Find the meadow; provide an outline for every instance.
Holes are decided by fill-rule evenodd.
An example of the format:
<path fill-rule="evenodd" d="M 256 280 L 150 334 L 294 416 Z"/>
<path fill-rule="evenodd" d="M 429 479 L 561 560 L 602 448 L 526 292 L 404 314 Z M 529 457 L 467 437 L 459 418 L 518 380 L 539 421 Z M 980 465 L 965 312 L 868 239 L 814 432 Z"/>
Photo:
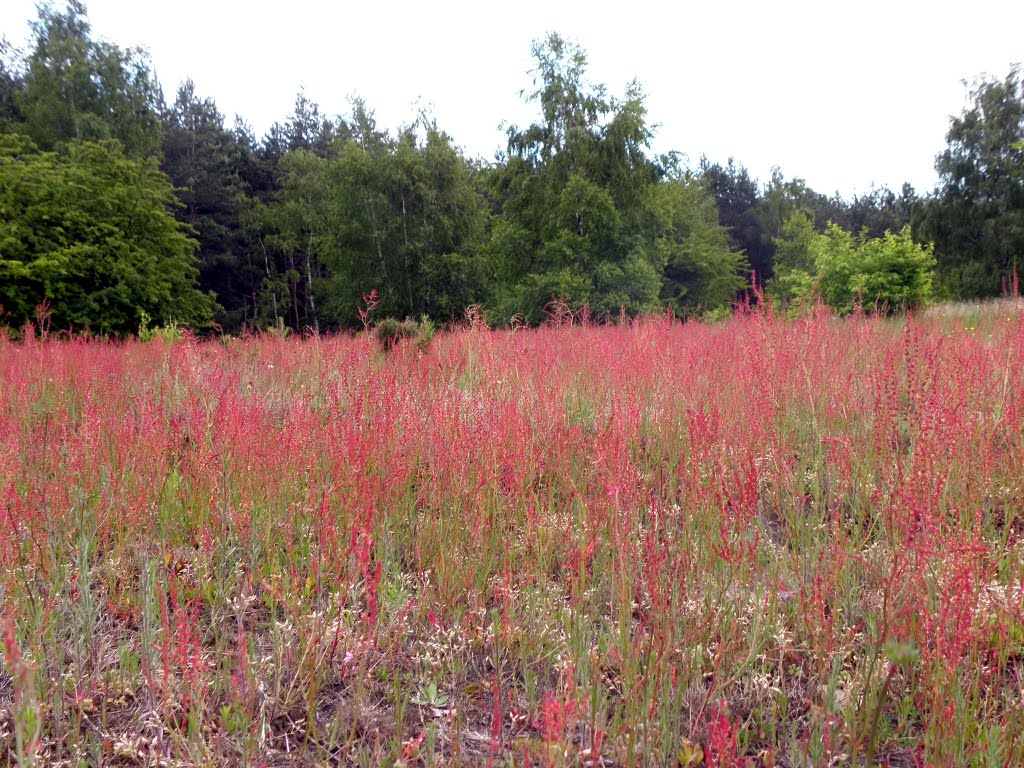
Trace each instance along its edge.
<path fill-rule="evenodd" d="M 790 321 L 752 310 L 715 324 L 657 318 L 596 327 L 560 315 L 539 329 L 491 331 L 477 322 L 384 351 L 371 333 L 330 337 L 115 342 L 35 335 L 16 344 L 0 338 L 0 766 L 719 766 L 1024 766 L 1024 307 L 1005 302 L 900 320 L 821 313 Z"/>

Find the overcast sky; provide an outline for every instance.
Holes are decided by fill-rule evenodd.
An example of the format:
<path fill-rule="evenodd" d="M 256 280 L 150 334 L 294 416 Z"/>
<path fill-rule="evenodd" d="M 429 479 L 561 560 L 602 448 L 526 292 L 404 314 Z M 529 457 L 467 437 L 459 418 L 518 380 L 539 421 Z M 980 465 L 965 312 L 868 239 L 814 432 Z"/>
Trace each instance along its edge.
<path fill-rule="evenodd" d="M 553 30 L 580 43 L 588 53 L 590 78 L 618 96 L 634 77 L 644 86 L 650 122 L 658 126 L 654 151 L 681 150 L 695 166 L 702 154 L 722 163 L 732 156 L 764 182 L 777 165 L 787 177 L 802 177 L 819 192 L 864 193 L 874 184 L 898 188 L 906 180 L 923 192 L 935 186 L 934 156 L 943 149 L 950 118 L 967 103 L 963 82 L 984 73 L 1005 78 L 1012 63 L 1024 60 L 1024 2 L 1010 0 L 961 2 L 785 0 L 742 2 L 597 3 L 521 0 L 511 3 L 392 0 L 388 3 L 238 0 L 91 0 L 88 5 L 94 35 L 124 46 L 146 47 L 170 101 L 182 79 L 193 78 L 199 95 L 212 97 L 231 123 L 237 112 L 260 133 L 289 114 L 300 88 L 330 116 L 346 113 L 351 96 L 363 96 L 383 127 L 395 128 L 426 106 L 465 152 L 491 159 L 503 142 L 502 121 L 526 124 L 535 112 L 518 94 L 531 86 L 530 42 Z M 28 20 L 36 17 L 34 0 L 0 0 L 0 32 L 14 43 L 26 39 Z"/>

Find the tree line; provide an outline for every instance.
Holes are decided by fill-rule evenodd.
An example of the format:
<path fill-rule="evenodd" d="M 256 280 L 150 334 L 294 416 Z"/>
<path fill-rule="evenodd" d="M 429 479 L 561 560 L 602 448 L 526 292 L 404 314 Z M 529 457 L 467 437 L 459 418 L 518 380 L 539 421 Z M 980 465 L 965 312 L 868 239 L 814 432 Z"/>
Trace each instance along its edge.
<path fill-rule="evenodd" d="M 4 43 L 0 70 L 0 322 L 18 328 L 44 305 L 56 327 L 128 334 L 147 322 L 236 331 L 246 328 L 335 329 L 359 326 L 370 294 L 377 316 L 448 322 L 479 305 L 492 323 L 539 322 L 553 299 L 603 317 L 665 310 L 684 316 L 726 308 L 758 285 L 779 303 L 819 297 L 841 309 L 879 300 L 895 310 L 939 298 L 976 298 L 997 295 L 1015 274 L 1017 253 L 1024 253 L 1024 100 L 1018 67 L 1004 80 L 980 80 L 972 93 L 973 105 L 951 123 L 947 149 L 936 159 L 941 185 L 924 197 L 906 184 L 898 193 L 884 188 L 850 200 L 822 195 L 777 171 L 763 186 L 737 163 L 685 165 L 677 154 L 654 156 L 642 89 L 632 82 L 619 97 L 587 79 L 587 58 L 582 48 L 553 33 L 533 46 L 536 120 L 507 130 L 507 146 L 490 162 L 467 157 L 428 113 L 393 132 L 377 125 L 371 107 L 356 99 L 345 117 L 328 117 L 300 91 L 292 113 L 259 138 L 241 119 L 229 126 L 213 101 L 187 82 L 167 101 L 143 52 L 94 39 L 84 5 L 72 0 L 64 6 L 41 5 L 30 50 L 20 53 Z"/>

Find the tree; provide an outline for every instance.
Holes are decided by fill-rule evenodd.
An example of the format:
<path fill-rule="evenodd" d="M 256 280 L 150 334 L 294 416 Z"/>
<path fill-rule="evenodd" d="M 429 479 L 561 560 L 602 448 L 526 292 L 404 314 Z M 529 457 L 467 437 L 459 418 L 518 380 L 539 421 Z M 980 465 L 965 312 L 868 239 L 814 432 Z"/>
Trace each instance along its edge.
<path fill-rule="evenodd" d="M 731 248 L 727 229 L 720 224 L 715 203 L 700 180 L 690 176 L 677 176 L 663 181 L 654 188 L 650 208 L 665 218 L 661 223 L 658 245 L 664 256 L 661 298 L 671 304 L 679 315 L 691 310 L 710 309 L 725 306 L 748 285 L 748 264 L 742 253 Z"/>
<path fill-rule="evenodd" d="M 351 132 L 343 120 L 333 121 L 322 115 L 318 105 L 307 98 L 303 90 L 297 94 L 293 112 L 286 121 L 283 132 L 288 149 L 303 149 L 323 158 L 334 156 L 341 145 L 351 138 Z"/>
<path fill-rule="evenodd" d="M 153 161 L 127 157 L 117 142 L 68 144 L 66 155 L 39 151 L 26 136 L 0 136 L 0 209 L 6 213 L 0 220 L 0 299 L 7 321 L 17 327 L 33 316 L 36 306 L 48 301 L 55 325 L 88 329 L 105 333 L 126 333 L 138 329 L 144 313 L 158 323 L 178 322 L 196 326 L 209 320 L 214 305 L 213 298 L 196 290 L 195 243 L 168 210 L 176 203 L 173 189 Z"/>
<path fill-rule="evenodd" d="M 815 230 L 814 223 L 810 216 L 803 212 L 797 212 L 785 220 L 779 237 L 775 239 L 776 251 L 773 276 L 766 285 L 766 291 L 769 298 L 778 305 L 784 305 L 808 298 L 812 292 L 814 279 L 817 269 L 815 262 L 815 246 L 820 236 Z"/>
<path fill-rule="evenodd" d="M 824 231 L 828 223 L 840 220 L 845 213 L 846 203 L 837 195 L 829 197 L 810 188 L 802 178 L 797 177 L 787 180 L 777 167 L 763 193 L 763 202 L 758 212 L 760 225 L 763 235 L 773 246 L 781 234 L 785 222 L 794 214 L 802 213 L 810 217 L 818 231 Z"/>
<path fill-rule="evenodd" d="M 36 44 L 27 59 L 23 85 L 13 101 L 24 118 L 24 130 L 42 150 L 54 150 L 70 141 L 115 139 L 120 141 L 129 155 L 142 157 L 158 154 L 160 148 L 159 89 L 150 72 L 145 54 L 139 50 L 124 50 L 113 44 L 92 40 L 85 7 L 79 0 L 69 0 L 63 13 L 48 5 L 40 5 L 38 20 L 32 24 Z"/>
<path fill-rule="evenodd" d="M 1024 252 L 1024 150 L 1018 142 L 1024 141 L 1024 84 L 1021 79 L 1021 66 L 1016 65 L 1004 80 L 986 79 L 977 81 L 970 92 L 971 104 L 952 121 L 947 136 L 947 149 L 935 160 L 940 182 L 933 198 L 924 206 L 915 222 L 915 233 L 922 239 L 933 240 L 939 267 L 940 292 L 945 296 L 959 298 L 977 298 L 998 295 L 1003 285 L 1018 269 L 1017 260 Z"/>
<path fill-rule="evenodd" d="M 23 75 L 20 64 L 15 52 L 6 40 L 0 38 L 0 133 L 10 132 L 24 120 L 17 106 L 16 102 L 23 87 Z"/>
<path fill-rule="evenodd" d="M 371 112 L 357 100 L 349 123 L 352 139 L 339 142 L 326 158 L 300 148 L 287 151 L 280 161 L 280 189 L 266 210 L 267 245 L 282 265 L 281 274 L 287 277 L 287 302 L 295 325 L 351 326 L 357 322 L 357 311 L 364 295 L 377 290 L 380 315 L 401 318 L 426 316 L 442 322 L 460 316 L 468 305 L 481 302 L 493 282 L 481 249 L 489 229 L 485 201 L 478 187 L 477 172 L 432 120 L 425 116 L 393 137 L 378 129 Z"/>
<path fill-rule="evenodd" d="M 699 175 L 716 204 L 721 224 L 728 228 L 732 249 L 745 253 L 754 277 L 759 285 L 763 285 L 772 275 L 774 251 L 771 239 L 766 237 L 761 226 L 760 209 L 763 204 L 763 198 L 758 183 L 752 179 L 744 166 L 737 165 L 731 157 L 726 165 L 712 164 L 705 158 L 701 159 Z"/>
<path fill-rule="evenodd" d="M 442 322 L 459 317 L 468 305 L 482 301 L 491 285 L 481 248 L 488 229 L 488 213 L 476 180 L 476 172 L 433 121 L 424 117 L 394 138 L 376 128 L 371 113 L 357 103 L 351 124 L 355 138 L 330 165 L 333 194 L 327 251 L 323 259 L 331 274 L 324 291 L 333 316 L 343 324 L 353 323 L 362 296 L 376 289 L 380 297 L 379 313 L 400 318 L 427 316 Z"/>
<path fill-rule="evenodd" d="M 898 232 L 910 225 L 915 211 L 920 205 L 920 201 L 913 187 L 908 183 L 904 183 L 898 195 L 887 187 L 873 188 L 869 193 L 856 196 L 848 203 L 844 203 L 832 220 L 852 232 L 863 232 L 873 237 L 882 237 L 887 232 Z"/>
<path fill-rule="evenodd" d="M 212 100 L 198 97 L 192 82 L 188 81 L 179 88 L 174 104 L 163 112 L 163 156 L 161 167 L 175 187 L 182 205 L 174 210 L 178 219 L 193 229 L 198 242 L 199 286 L 204 291 L 214 291 L 220 305 L 216 320 L 224 330 L 237 330 L 244 322 L 256 320 L 254 293 L 258 293 L 264 277 L 264 265 L 258 254 L 258 244 L 241 224 L 254 203 L 248 197 L 239 169 L 243 162 L 244 148 L 240 145 L 238 136 L 225 128 L 223 117 Z"/>
<path fill-rule="evenodd" d="M 330 194 L 327 175 L 327 161 L 304 149 L 295 149 L 286 153 L 279 164 L 281 188 L 278 199 L 264 211 L 270 233 L 266 245 L 282 257 L 286 268 L 283 273 L 288 293 L 283 309 L 290 309 L 290 319 L 294 328 L 319 330 L 314 283 L 320 276 L 320 257 L 326 229 Z"/>
<path fill-rule="evenodd" d="M 631 84 L 621 99 L 609 98 L 603 85 L 591 85 L 586 79 L 586 55 L 578 46 L 554 33 L 533 45 L 535 90 L 528 98 L 539 105 L 539 121 L 523 129 L 510 127 L 506 164 L 492 175 L 492 191 L 504 219 L 495 226 L 490 248 L 500 286 L 492 308 L 501 321 L 518 315 L 532 321 L 540 320 L 545 305 L 554 298 L 610 315 L 624 308 L 632 314 L 657 309 L 663 300 L 694 305 L 700 296 L 721 298 L 723 292 L 681 287 L 680 279 L 687 279 L 683 254 L 722 260 L 727 272 L 737 261 L 723 240 L 714 252 L 684 245 L 685 239 L 701 235 L 686 228 L 707 221 L 706 216 L 683 216 L 677 204 L 684 195 L 705 195 L 703 188 L 689 187 L 674 178 L 662 192 L 657 188 L 666 176 L 666 163 L 657 163 L 648 156 L 652 132 L 647 125 L 643 94 L 638 84 Z M 671 264 L 677 271 L 665 281 L 665 269 Z"/>

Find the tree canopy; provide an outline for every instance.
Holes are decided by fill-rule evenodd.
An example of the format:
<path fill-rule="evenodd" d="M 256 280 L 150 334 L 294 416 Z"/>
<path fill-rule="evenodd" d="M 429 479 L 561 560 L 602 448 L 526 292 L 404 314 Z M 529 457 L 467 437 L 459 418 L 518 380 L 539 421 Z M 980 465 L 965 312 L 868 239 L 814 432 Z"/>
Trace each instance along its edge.
<path fill-rule="evenodd" d="M 147 57 L 139 50 L 125 50 L 113 44 L 92 39 L 85 7 L 79 0 L 69 0 L 62 12 L 46 4 L 39 5 L 39 19 L 33 23 L 34 46 L 25 63 L 23 84 L 14 101 L 24 120 L 23 130 L 43 150 L 54 150 L 69 141 L 117 139 L 130 156 L 154 156 L 160 148 L 159 89 L 150 71 Z"/>
<path fill-rule="evenodd" d="M 47 303 L 55 325 L 108 333 L 123 333 L 137 329 L 145 313 L 158 322 L 200 324 L 210 319 L 214 299 L 195 290 L 195 243 L 167 209 L 174 203 L 174 190 L 153 161 L 127 157 L 118 142 L 70 143 L 65 154 L 39 151 L 27 137 L 0 135 L 0 260 L 0 299 L 7 322 L 17 327 L 33 317 L 36 307 Z"/>
<path fill-rule="evenodd" d="M 971 103 L 952 121 L 947 137 L 947 147 L 935 160 L 941 182 L 935 195 L 922 209 L 915 223 L 920 238 L 935 241 L 941 293 L 950 298 L 977 298 L 998 295 L 1017 273 L 1019 259 L 1024 252 L 1024 150 L 1020 143 L 1024 138 L 1024 88 L 1021 66 L 1013 67 L 1005 79 L 983 79 L 976 82 L 970 92 Z"/>
<path fill-rule="evenodd" d="M 492 176 L 492 188 L 502 214 L 489 247 L 500 278 L 494 306 L 501 320 L 516 315 L 532 320 L 539 318 L 546 304 L 555 298 L 602 313 L 651 311 L 667 300 L 681 310 L 727 302 L 743 285 L 742 258 L 730 249 L 713 203 L 699 183 L 684 174 L 669 175 L 667 158 L 659 162 L 649 156 L 652 132 L 647 124 L 643 93 L 638 83 L 629 84 L 623 98 L 609 98 L 605 87 L 586 81 L 586 57 L 581 48 L 554 33 L 533 45 L 535 90 L 528 98 L 539 105 L 540 119 L 526 128 L 510 127 L 506 162 Z"/>
<path fill-rule="evenodd" d="M 644 90 L 634 81 L 617 94 L 588 78 L 588 58 L 580 44 L 554 33 L 535 41 L 528 102 L 537 109 L 532 123 L 507 127 L 507 144 L 491 163 L 467 157 L 450 134 L 425 112 L 396 130 L 379 127 L 368 104 L 356 97 L 347 116 L 329 116 L 301 89 L 291 112 L 260 137 L 239 117 L 229 126 L 214 101 L 186 80 L 167 104 L 144 52 L 96 39 L 81 0 L 41 4 L 27 53 L 0 42 L 0 113 L 6 205 L 1 214 L 2 302 L 8 323 L 24 322 L 38 302 L 49 301 L 59 323 L 119 333 L 132 330 L 140 317 L 206 324 L 228 332 L 271 327 L 313 331 L 360 327 L 364 298 L 373 292 L 377 315 L 447 323 L 477 304 L 492 322 L 540 322 L 552 301 L 606 318 L 670 309 L 682 317 L 720 310 L 741 299 L 758 301 L 760 284 L 780 303 L 816 294 L 846 311 L 855 301 L 881 299 L 889 308 L 916 307 L 932 290 L 943 299 L 991 297 L 1016 284 L 1017 257 L 1024 252 L 1024 91 L 1018 66 L 1004 79 L 982 78 L 971 87 L 969 107 L 951 121 L 945 150 L 936 158 L 941 184 L 923 197 L 910 186 L 874 189 L 848 200 L 819 192 L 777 169 L 762 184 L 735 160 L 689 166 L 676 154 L 654 155 Z"/>

